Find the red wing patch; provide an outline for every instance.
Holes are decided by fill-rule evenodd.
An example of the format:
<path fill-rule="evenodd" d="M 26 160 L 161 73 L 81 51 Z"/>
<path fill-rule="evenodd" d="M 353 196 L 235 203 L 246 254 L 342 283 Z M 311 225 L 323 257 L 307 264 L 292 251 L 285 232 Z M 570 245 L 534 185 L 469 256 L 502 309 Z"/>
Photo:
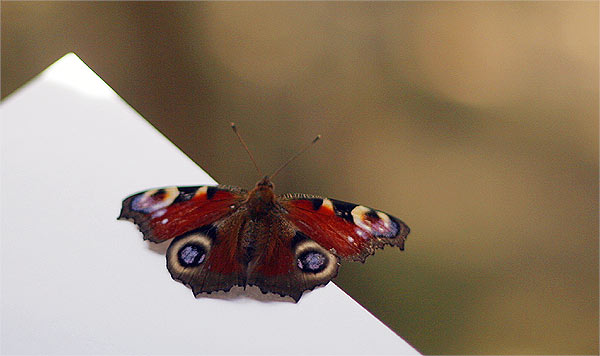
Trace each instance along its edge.
<path fill-rule="evenodd" d="M 240 189 L 223 186 L 201 186 L 197 187 L 171 187 L 148 190 L 131 196 L 124 200 L 119 219 L 133 220 L 143 234 L 145 239 L 155 242 L 162 242 L 203 226 L 208 225 L 228 215 L 244 200 L 246 192 Z"/>

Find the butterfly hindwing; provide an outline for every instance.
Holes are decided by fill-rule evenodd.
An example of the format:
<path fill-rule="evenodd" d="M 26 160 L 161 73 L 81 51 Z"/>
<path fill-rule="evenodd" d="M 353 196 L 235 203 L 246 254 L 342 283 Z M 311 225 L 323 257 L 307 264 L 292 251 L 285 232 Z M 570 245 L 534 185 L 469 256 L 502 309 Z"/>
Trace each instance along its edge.
<path fill-rule="evenodd" d="M 209 293 L 220 290 L 229 291 L 234 285 L 244 286 L 246 282 L 245 268 L 240 262 L 237 255 L 237 231 L 219 231 L 213 224 L 193 230 L 175 238 L 167 250 L 167 267 L 173 279 L 188 285 L 196 296 L 201 293 Z"/>
<path fill-rule="evenodd" d="M 385 245 L 397 246 L 403 250 L 406 238 L 410 231 L 407 225 L 398 219 L 385 213 L 364 206 L 332 199 L 298 194 L 288 194 L 280 197 L 280 202 L 287 212 L 286 218 L 302 232 L 324 248 L 334 253 L 341 258 L 358 261 L 364 261 L 377 248 L 381 248 Z"/>
<path fill-rule="evenodd" d="M 239 188 L 220 185 L 216 186 L 174 187 L 157 188 L 141 192 L 126 198 L 123 202 L 121 213 L 118 219 L 132 220 L 139 228 L 145 239 L 158 243 L 182 235 L 187 232 L 210 224 L 231 213 L 231 211 L 243 201 L 246 191 Z"/>
<path fill-rule="evenodd" d="M 266 237 L 264 246 L 258 245 L 259 251 L 250 262 L 248 266 L 248 285 L 256 285 L 264 293 L 268 292 L 291 297 L 297 302 L 305 290 L 312 290 L 317 286 L 326 284 L 337 275 L 339 264 L 338 257 L 322 247 L 300 231 L 294 229 L 292 225 L 284 221 L 270 225 L 273 227 Z"/>
<path fill-rule="evenodd" d="M 305 290 L 313 290 L 316 286 L 326 284 L 337 275 L 339 263 L 336 256 L 312 240 L 275 212 L 262 217 L 260 223 L 248 217 L 248 210 L 243 205 L 231 214 L 210 225 L 193 230 L 175 238 L 167 250 L 167 267 L 173 278 L 191 287 L 195 295 L 221 290 L 227 291 L 234 286 L 255 285 L 263 292 L 289 296 L 298 301 Z"/>

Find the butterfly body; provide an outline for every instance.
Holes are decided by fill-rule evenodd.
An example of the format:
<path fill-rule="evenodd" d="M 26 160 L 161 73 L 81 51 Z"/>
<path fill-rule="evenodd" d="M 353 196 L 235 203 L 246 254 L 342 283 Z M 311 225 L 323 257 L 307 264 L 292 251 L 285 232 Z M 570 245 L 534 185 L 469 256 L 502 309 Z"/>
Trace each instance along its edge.
<path fill-rule="evenodd" d="M 132 220 L 143 233 L 144 238 L 156 243 L 174 239 L 167 251 L 167 267 L 173 278 L 191 287 L 195 295 L 221 290 L 228 291 L 234 286 L 256 285 L 264 293 L 269 292 L 291 297 L 297 302 L 304 291 L 326 284 L 337 275 L 340 259 L 362 261 L 376 249 L 388 244 L 402 248 L 410 229 L 402 221 L 379 211 L 359 205 L 311 195 L 298 194 L 276 195 L 271 180 L 265 176 L 251 191 L 229 186 L 171 187 L 147 190 L 124 199 L 119 219 Z"/>

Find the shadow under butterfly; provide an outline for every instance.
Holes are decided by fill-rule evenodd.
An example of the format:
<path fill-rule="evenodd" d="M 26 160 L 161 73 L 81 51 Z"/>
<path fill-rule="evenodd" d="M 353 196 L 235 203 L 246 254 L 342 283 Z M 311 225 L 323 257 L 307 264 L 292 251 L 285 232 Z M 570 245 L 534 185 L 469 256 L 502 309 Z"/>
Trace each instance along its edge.
<path fill-rule="evenodd" d="M 167 266 L 172 278 L 189 286 L 195 295 L 220 291 L 228 291 L 235 286 L 256 286 L 264 293 L 274 293 L 282 296 L 289 296 L 298 302 L 304 291 L 326 284 L 337 275 L 340 260 L 363 261 L 377 249 L 387 245 L 398 246 L 402 251 L 410 228 L 400 220 L 383 212 L 360 205 L 307 194 L 295 194 L 275 195 L 271 179 L 294 159 L 309 148 L 310 144 L 290 159 L 270 176 L 264 176 L 251 191 L 228 185 L 154 188 L 132 195 L 125 199 L 118 219 L 134 221 L 145 239 L 157 244 L 173 238 L 166 252 Z M 258 171 L 258 166 L 233 123 L 233 129 Z M 317 136 L 311 143 L 315 143 L 321 136 Z"/>

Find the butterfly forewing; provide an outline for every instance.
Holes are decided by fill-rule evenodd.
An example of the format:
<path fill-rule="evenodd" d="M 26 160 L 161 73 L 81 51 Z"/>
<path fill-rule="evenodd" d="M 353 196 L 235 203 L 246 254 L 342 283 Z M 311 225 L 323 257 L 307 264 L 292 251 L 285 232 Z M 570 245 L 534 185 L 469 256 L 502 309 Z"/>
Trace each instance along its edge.
<path fill-rule="evenodd" d="M 149 190 L 132 195 L 124 200 L 119 218 L 133 221 L 143 233 L 144 238 L 158 243 L 181 235 L 190 231 L 212 223 L 230 214 L 245 199 L 246 191 L 235 187 L 219 185 L 220 186 L 174 187 L 158 188 Z"/>
<path fill-rule="evenodd" d="M 345 259 L 363 261 L 377 249 L 387 244 L 403 249 L 405 240 L 410 230 L 407 225 L 398 219 L 385 213 L 364 206 L 332 199 L 313 196 L 288 194 L 280 197 L 280 202 L 287 211 L 287 218 L 301 231 L 324 248 L 333 252 L 338 256 Z"/>

